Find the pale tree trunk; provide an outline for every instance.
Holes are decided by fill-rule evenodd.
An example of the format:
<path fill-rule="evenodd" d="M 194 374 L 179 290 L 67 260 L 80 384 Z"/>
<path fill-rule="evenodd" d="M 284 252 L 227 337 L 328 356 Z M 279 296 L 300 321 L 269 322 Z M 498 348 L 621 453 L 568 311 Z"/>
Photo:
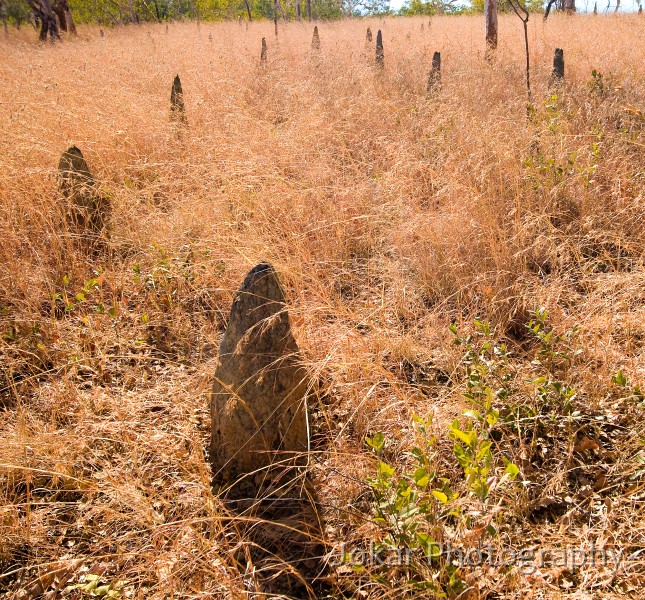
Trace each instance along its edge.
<path fill-rule="evenodd" d="M 139 22 L 139 18 L 134 8 L 133 0 L 128 0 L 128 10 L 130 14 L 130 21 L 133 23 L 138 24 Z"/>
<path fill-rule="evenodd" d="M 58 18 L 61 30 L 76 35 L 77 33 L 76 28 L 69 5 L 67 0 L 56 0 L 51 7 Z"/>
<path fill-rule="evenodd" d="M 486 52 L 489 53 L 497 48 L 498 40 L 498 0 L 485 0 L 485 10 L 486 32 Z"/>
<path fill-rule="evenodd" d="M 278 34 L 278 4 L 279 0 L 274 0 L 274 27 L 275 35 L 277 38 Z"/>

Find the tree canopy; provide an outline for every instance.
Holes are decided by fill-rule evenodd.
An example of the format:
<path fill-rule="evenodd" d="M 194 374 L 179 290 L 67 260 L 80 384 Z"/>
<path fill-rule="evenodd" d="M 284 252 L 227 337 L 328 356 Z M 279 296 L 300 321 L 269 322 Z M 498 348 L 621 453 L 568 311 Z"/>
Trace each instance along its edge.
<path fill-rule="evenodd" d="M 243 18 L 262 19 L 273 19 L 276 5 L 275 0 L 0 0 L 0 18 L 5 24 L 9 23 L 19 27 L 26 22 L 41 25 L 44 17 L 40 9 L 44 5 L 49 5 L 58 18 L 62 17 L 62 9 L 56 11 L 59 4 L 69 5 L 74 21 L 82 23 L 95 23 L 106 25 L 185 19 L 217 20 Z M 350 16 L 395 14 L 387 0 L 310 0 L 312 16 L 317 19 L 335 19 Z M 408 0 L 397 13 L 403 15 L 454 14 L 464 12 L 484 12 L 484 0 Z M 283 0 L 277 3 L 282 18 L 295 19 L 300 13 L 304 18 L 307 12 L 299 10 L 306 0 Z M 525 5 L 530 12 L 544 11 L 544 0 L 526 0 Z M 511 11 L 507 0 L 500 0 L 499 7 L 500 12 Z M 50 28 L 50 36 L 57 36 L 58 32 Z M 59 27 L 65 31 L 65 24 L 60 22 Z"/>

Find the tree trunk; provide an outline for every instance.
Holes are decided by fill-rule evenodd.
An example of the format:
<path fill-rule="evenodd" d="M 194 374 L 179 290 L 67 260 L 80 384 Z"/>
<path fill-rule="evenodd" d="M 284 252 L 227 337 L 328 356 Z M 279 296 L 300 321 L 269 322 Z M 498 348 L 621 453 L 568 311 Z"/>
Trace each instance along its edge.
<path fill-rule="evenodd" d="M 247 13 L 248 17 L 248 21 L 252 21 L 252 12 L 249 0 L 244 0 Z"/>
<path fill-rule="evenodd" d="M 4 0 L 0 0 L 0 20 L 1 18 L 3 24 L 3 28 L 5 35 L 8 35 L 8 28 L 7 13 L 6 4 Z"/>
<path fill-rule="evenodd" d="M 130 15 L 130 19 L 132 23 L 138 24 L 139 22 L 139 18 L 134 8 L 133 1 L 134 0 L 128 0 L 128 10 Z"/>
<path fill-rule="evenodd" d="M 297 21 L 300 21 L 301 19 L 301 5 L 300 0 L 296 0 L 295 8 L 296 10 L 296 17 Z"/>
<path fill-rule="evenodd" d="M 497 48 L 498 42 L 498 0 L 485 0 L 486 39 L 486 52 L 489 53 Z"/>
<path fill-rule="evenodd" d="M 67 0 L 58 0 L 52 5 L 52 9 L 58 18 L 61 30 L 76 35 L 77 33 L 76 28 L 69 5 Z"/>
<path fill-rule="evenodd" d="M 311 1 L 312 0 L 306 0 L 306 4 L 308 17 L 308 19 L 311 23 L 312 18 Z"/>
<path fill-rule="evenodd" d="M 575 12 L 576 12 L 575 1 L 576 0 L 564 0 L 564 10 L 565 10 L 567 14 L 571 14 Z"/>
<path fill-rule="evenodd" d="M 49 1 L 50 0 L 28 0 L 29 5 L 35 18 L 40 21 L 41 27 L 39 37 L 40 41 L 47 41 L 48 34 L 52 42 L 60 38 L 60 34 L 56 16 Z"/>

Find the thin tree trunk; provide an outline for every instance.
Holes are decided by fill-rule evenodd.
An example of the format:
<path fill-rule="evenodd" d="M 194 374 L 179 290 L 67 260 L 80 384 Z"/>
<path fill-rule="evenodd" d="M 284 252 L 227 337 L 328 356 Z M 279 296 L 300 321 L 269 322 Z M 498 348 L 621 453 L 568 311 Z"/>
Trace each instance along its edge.
<path fill-rule="evenodd" d="M 248 17 L 248 21 L 252 21 L 252 12 L 249 0 L 244 0 L 247 13 Z"/>
<path fill-rule="evenodd" d="M 546 21 L 547 20 L 553 5 L 556 4 L 556 9 L 557 7 L 556 0 L 549 0 L 546 7 L 544 15 L 544 21 Z"/>
<path fill-rule="evenodd" d="M 57 16 L 62 31 L 68 32 L 74 35 L 78 34 L 76 28 L 69 5 L 67 0 L 58 0 L 52 5 L 52 9 Z"/>
<path fill-rule="evenodd" d="M 532 101 L 532 95 L 530 79 L 530 59 L 529 48 L 528 25 L 528 12 L 526 18 L 527 19 L 523 20 L 525 42 L 526 64 L 526 82 L 528 99 L 529 105 Z"/>
<path fill-rule="evenodd" d="M 130 19 L 132 23 L 138 24 L 139 22 L 139 18 L 135 10 L 134 9 L 133 0 L 128 0 L 128 10 L 130 14 Z"/>
<path fill-rule="evenodd" d="M 301 4 L 300 0 L 296 0 L 295 8 L 296 10 L 296 15 L 297 21 L 301 21 Z"/>
<path fill-rule="evenodd" d="M 498 0 L 485 0 L 486 37 L 486 52 L 489 53 L 497 48 L 498 42 Z"/>
<path fill-rule="evenodd" d="M 312 15 L 311 4 L 311 0 L 306 0 L 306 5 L 307 9 L 308 19 L 311 23 L 312 20 Z"/>
<path fill-rule="evenodd" d="M 1 18 L 3 24 L 3 28 L 5 35 L 8 35 L 8 26 L 7 15 L 6 4 L 4 0 L 0 0 L 0 20 Z"/>

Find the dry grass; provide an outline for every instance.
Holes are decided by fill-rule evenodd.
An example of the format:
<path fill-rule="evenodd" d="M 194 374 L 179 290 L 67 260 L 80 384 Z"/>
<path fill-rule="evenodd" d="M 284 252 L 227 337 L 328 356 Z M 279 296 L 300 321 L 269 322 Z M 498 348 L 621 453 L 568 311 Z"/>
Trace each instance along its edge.
<path fill-rule="evenodd" d="M 90 572 L 109 582 L 125 580 L 124 596 L 137 598 L 250 597 L 268 584 L 253 558 L 244 521 L 232 516 L 210 489 L 207 456 L 209 379 L 233 293 L 250 267 L 264 258 L 276 266 L 289 293 L 296 338 L 322 385 L 313 476 L 328 554 L 339 541 L 360 545 L 378 537 L 365 480 L 374 474 L 375 460 L 363 445 L 364 435 L 381 430 L 389 437 L 388 457 L 401 466 L 413 441 L 411 414 L 435 412 L 441 474 L 462 480 L 444 425 L 465 409 L 459 357 L 447 327 L 453 321 L 467 332 L 478 314 L 492 323 L 514 351 L 513 366 L 519 375 L 533 372 L 524 325 L 533 306 L 546 306 L 558 331 L 582 325 L 578 343 L 584 350 L 566 374 L 578 391 L 575 408 L 589 419 L 574 431 L 547 424 L 540 438 L 541 463 L 522 453 L 522 440 L 508 435 L 495 450 L 522 466 L 525 490 L 501 495 L 500 547 L 603 545 L 630 554 L 645 546 L 643 451 L 643 405 L 620 398 L 610 379 L 620 367 L 632 383 L 645 384 L 644 164 L 645 19 L 637 17 L 555 16 L 546 25 L 536 16 L 530 22 L 535 114 L 526 120 L 521 23 L 512 16 L 501 18 L 499 60 L 489 65 L 483 58 L 483 18 L 473 17 L 320 23 L 321 52 L 310 52 L 311 26 L 283 24 L 277 41 L 271 23 L 153 26 L 107 30 L 104 39 L 92 27 L 54 47 L 37 45 L 33 30 L 0 39 L 0 265 L 0 592 L 16 598 L 81 597 L 81 591 L 64 589 Z M 469 597 L 641 597 L 645 580 L 641 554 L 614 574 L 593 566 L 525 575 L 518 569 L 464 568 Z M 106 246 L 92 251 L 67 227 L 56 187 L 56 166 L 63 149 L 79 146 L 112 210 Z M 325 588 L 334 595 L 378 598 L 401 595 L 404 576 L 383 583 L 330 567 Z M 169 121 L 169 89 L 176 72 L 181 75 L 189 127 L 180 134 Z M 377 76 L 363 35 L 367 26 L 384 31 L 385 71 Z M 554 47 L 565 49 L 566 81 L 553 100 L 547 86 Z M 424 93 L 427 73 L 434 50 L 442 51 L 443 87 L 430 98 Z M 595 427 L 599 448 L 576 453 L 576 432 Z M 64 303 L 99 276 L 101 280 L 66 312 Z M 259 66 L 260 40 L 265 35 L 270 49 L 266 71 Z M 592 68 L 603 74 L 604 91 L 590 85 Z M 458 533 L 465 542 L 471 533 L 465 521 Z M 289 566 L 271 567 L 279 579 Z"/>

